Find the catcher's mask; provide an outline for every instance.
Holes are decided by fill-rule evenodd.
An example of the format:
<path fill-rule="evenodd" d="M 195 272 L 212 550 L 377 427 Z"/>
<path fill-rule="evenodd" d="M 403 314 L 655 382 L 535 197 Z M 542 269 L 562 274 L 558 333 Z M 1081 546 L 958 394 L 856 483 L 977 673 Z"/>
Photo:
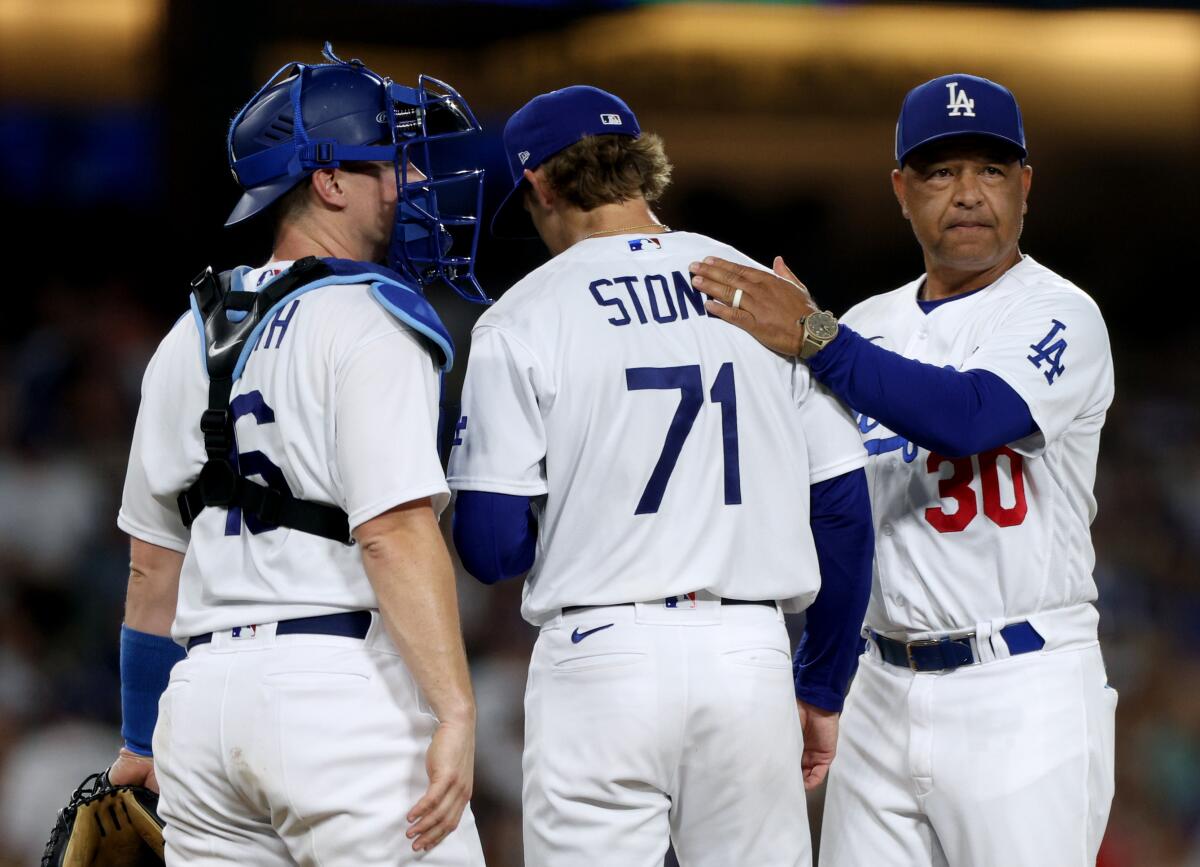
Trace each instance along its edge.
<path fill-rule="evenodd" d="M 316 170 L 357 161 L 392 161 L 399 193 L 387 264 L 422 288 L 440 279 L 469 301 L 490 302 L 473 274 L 482 199 L 482 168 L 452 168 L 442 142 L 481 129 L 466 102 L 450 85 L 421 74 L 416 88 L 399 85 L 365 67 L 359 60 L 342 61 L 327 42 L 322 52 L 328 63 L 311 65 L 293 61 L 278 70 L 234 117 L 228 135 L 228 157 L 235 179 L 245 192 L 225 223 L 230 226 L 259 213 Z M 408 180 L 408 166 L 414 166 L 425 178 Z"/>

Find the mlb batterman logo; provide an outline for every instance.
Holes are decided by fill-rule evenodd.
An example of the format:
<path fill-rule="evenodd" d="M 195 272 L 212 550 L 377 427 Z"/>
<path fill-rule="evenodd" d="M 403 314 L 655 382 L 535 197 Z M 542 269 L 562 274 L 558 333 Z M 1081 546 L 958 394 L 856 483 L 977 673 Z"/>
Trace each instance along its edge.
<path fill-rule="evenodd" d="M 603 125 L 622 125 L 622 121 L 619 114 L 608 113 L 600 114 L 600 118 Z"/>
<path fill-rule="evenodd" d="M 974 107 L 975 101 L 969 98 L 965 91 L 958 91 L 958 82 L 952 81 L 946 84 L 949 94 L 949 103 L 945 106 L 949 109 L 948 116 L 953 117 L 961 116 L 970 117 L 975 117 Z"/>

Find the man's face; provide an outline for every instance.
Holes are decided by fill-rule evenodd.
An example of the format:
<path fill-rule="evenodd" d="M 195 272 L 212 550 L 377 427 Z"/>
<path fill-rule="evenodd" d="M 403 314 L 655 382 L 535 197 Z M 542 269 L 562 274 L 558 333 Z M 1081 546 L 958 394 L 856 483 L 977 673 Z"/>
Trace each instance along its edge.
<path fill-rule="evenodd" d="M 985 139 L 958 138 L 925 146 L 909 157 L 904 167 L 892 173 L 893 187 L 905 216 L 910 222 L 930 264 L 962 271 L 984 271 L 1016 255 L 1033 169 L 1021 165 L 1015 152 Z"/>
<path fill-rule="evenodd" d="M 378 253 L 376 260 L 386 254 L 393 229 L 396 206 L 399 194 L 394 167 L 391 162 L 358 163 L 351 169 L 344 172 L 341 182 L 347 186 L 349 207 L 353 209 L 357 218 L 356 223 L 362 230 L 364 237 Z M 407 173 L 408 182 L 418 182 L 424 179 L 424 175 L 410 163 Z"/>

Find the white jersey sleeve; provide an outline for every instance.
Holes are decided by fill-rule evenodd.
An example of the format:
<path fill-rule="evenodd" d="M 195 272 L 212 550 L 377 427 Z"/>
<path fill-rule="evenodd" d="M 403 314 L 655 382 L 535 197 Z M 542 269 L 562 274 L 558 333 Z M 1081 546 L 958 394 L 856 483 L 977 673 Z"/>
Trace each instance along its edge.
<path fill-rule="evenodd" d="M 154 488 L 150 481 L 148 458 L 174 439 L 176 432 L 165 420 L 163 414 L 155 412 L 152 403 L 147 403 L 147 396 L 155 393 L 156 370 L 162 350 L 161 346 L 149 363 L 143 378 L 140 404 L 133 436 L 118 521 L 119 527 L 132 536 L 144 541 L 182 553 L 186 552 L 190 539 L 190 533 L 182 521 L 175 498 Z"/>
<path fill-rule="evenodd" d="M 498 327 L 478 326 L 473 330 L 469 365 L 463 391 L 463 405 L 470 413 L 460 420 L 462 434 L 451 456 L 448 479 L 455 488 L 534 497 L 547 493 L 545 462 L 547 438 L 538 395 L 549 393 L 547 378 L 535 356 L 512 335 Z"/>
<path fill-rule="evenodd" d="M 413 333 L 400 327 L 357 347 L 338 366 L 335 372 L 336 415 L 336 458 L 351 530 L 397 505 L 431 496 L 435 512 L 440 513 L 450 498 L 437 453 L 437 426 L 439 395 L 438 375 L 432 358 Z M 390 456 L 386 472 L 381 472 L 379 456 Z"/>
<path fill-rule="evenodd" d="M 808 450 L 810 484 L 816 484 L 865 466 L 868 459 L 858 428 L 848 409 L 823 386 L 813 381 L 807 394 L 800 403 L 801 424 Z"/>
<path fill-rule="evenodd" d="M 1065 285 L 1061 288 L 1029 295 L 1026 302 L 1012 307 L 999 325 L 965 361 L 962 369 L 981 369 L 997 374 L 1023 398 L 1040 432 L 1013 445 L 1028 457 L 1040 454 L 1079 419 L 1105 413 L 1113 397 L 1113 365 L 1107 330 L 1095 302 L 1081 291 Z"/>

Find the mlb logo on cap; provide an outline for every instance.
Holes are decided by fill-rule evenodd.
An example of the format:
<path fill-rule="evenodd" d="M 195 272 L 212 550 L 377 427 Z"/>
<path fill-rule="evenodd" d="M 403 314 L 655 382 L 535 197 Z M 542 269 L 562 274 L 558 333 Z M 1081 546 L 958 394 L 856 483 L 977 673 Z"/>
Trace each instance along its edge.
<path fill-rule="evenodd" d="M 960 73 L 938 77 L 912 89 L 904 98 L 896 128 L 895 156 L 902 167 L 911 152 L 930 142 L 963 135 L 974 135 L 996 139 L 1012 145 L 1023 160 L 1027 155 L 1021 112 L 1015 98 L 1008 89 L 997 83 L 974 75 Z"/>
<path fill-rule="evenodd" d="M 601 114 L 601 120 L 602 124 L 616 126 L 622 125 L 622 121 L 620 115 L 616 114 Z"/>

